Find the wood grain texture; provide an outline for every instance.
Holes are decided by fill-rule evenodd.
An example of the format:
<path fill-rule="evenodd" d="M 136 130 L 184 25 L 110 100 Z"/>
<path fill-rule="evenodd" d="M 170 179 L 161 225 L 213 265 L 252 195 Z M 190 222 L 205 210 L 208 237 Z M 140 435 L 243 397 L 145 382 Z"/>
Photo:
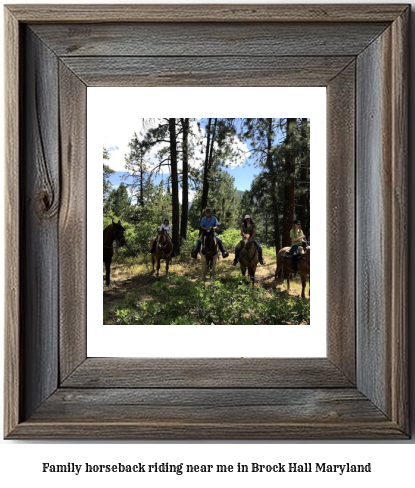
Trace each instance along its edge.
<path fill-rule="evenodd" d="M 326 5 L 297 5 L 295 9 L 290 5 L 268 5 L 264 4 L 254 5 L 170 5 L 44 5 L 8 5 L 7 7 L 19 21 L 30 23 L 43 23 L 74 22 L 78 23 L 91 22 L 103 23 L 114 22 L 128 23 L 133 22 L 261 22 L 364 22 L 369 20 L 373 22 L 392 22 L 407 9 L 407 5 L 400 4 Z"/>
<path fill-rule="evenodd" d="M 193 57 L 189 58 L 153 57 L 149 58 L 137 57 L 86 57 L 62 58 L 65 65 L 90 86 L 213 86 L 281 86 L 325 86 L 346 66 L 354 59 L 348 56 L 344 57 L 239 57 L 232 57 L 231 63 L 227 57 Z"/>
<path fill-rule="evenodd" d="M 32 25 L 33 30 L 59 57 L 84 56 L 186 56 L 248 56 L 356 56 L 388 27 L 388 23 L 344 23 L 340 24 L 322 23 L 226 23 L 222 24 L 206 23 L 187 24 L 183 23 L 111 24 L 80 24 Z"/>
<path fill-rule="evenodd" d="M 223 440 L 302 440 L 337 440 L 341 439 L 358 440 L 404 440 L 405 436 L 395 423 L 388 421 L 364 421 L 346 422 L 342 424 L 316 421 L 310 422 L 277 422 L 261 423 L 254 419 L 250 422 L 243 423 L 233 422 L 208 422 L 201 424 L 190 420 L 177 422 L 165 421 L 156 423 L 150 419 L 141 422 L 101 421 L 86 421 L 74 422 L 28 421 L 21 424 L 10 435 L 9 439 L 84 439 L 88 440 L 99 439 L 126 440 L 208 440 L 212 441 Z"/>
<path fill-rule="evenodd" d="M 391 74 L 392 116 L 391 131 L 392 197 L 392 212 L 393 216 L 391 233 L 395 236 L 409 235 L 408 210 L 408 184 L 409 138 L 408 122 L 409 118 L 409 84 L 408 80 L 409 66 L 409 41 L 408 37 L 410 18 L 410 13 L 407 9 L 391 26 L 391 41 L 394 48 L 391 61 Z M 392 326 L 391 337 L 391 418 L 402 426 L 404 430 L 409 431 L 409 403 L 408 380 L 409 365 L 408 354 L 408 320 L 409 254 L 408 244 L 401 246 L 398 240 L 393 240 L 391 296 L 392 294 L 391 315 Z"/>
<path fill-rule="evenodd" d="M 38 421 L 86 421 L 96 418 L 112 421 L 133 422 L 152 421 L 156 424 L 167 422 L 190 422 L 194 424 L 219 423 L 219 422 L 239 424 L 255 422 L 263 424 L 279 423 L 283 418 L 286 423 L 302 423 L 316 421 L 323 423 L 342 424 L 352 421 L 387 421 L 386 416 L 354 388 L 332 389 L 260 389 L 225 389 L 221 388 L 173 389 L 71 389 L 63 388 L 44 402 L 31 419 Z"/>
<path fill-rule="evenodd" d="M 25 31 L 26 46 L 25 69 L 26 84 L 25 101 L 25 145 L 22 181 L 23 202 L 22 214 L 23 246 L 21 258 L 25 272 L 22 286 L 23 354 L 22 358 L 24 371 L 24 417 L 30 416 L 43 400 L 55 390 L 58 384 L 58 331 L 57 327 L 59 314 L 58 277 L 58 214 L 60 198 L 59 185 L 60 174 L 59 169 L 59 91 L 57 58 L 31 32 Z"/>
<path fill-rule="evenodd" d="M 87 91 L 86 85 L 60 62 L 59 70 L 60 144 L 60 192 L 61 196 L 58 227 L 59 271 L 59 325 L 60 365 L 59 372 L 61 381 L 73 371 L 86 357 L 86 272 L 84 259 L 79 257 L 86 255 L 86 123 L 85 112 Z"/>
<path fill-rule="evenodd" d="M 145 387 L 150 388 L 232 388 L 291 388 L 349 387 L 353 385 L 339 369 L 334 366 L 326 359 L 314 359 L 310 358 L 294 359 L 156 359 L 101 358 L 89 358 L 61 385 L 65 387 L 78 388 L 82 387 L 105 388 L 141 388 Z"/>
<path fill-rule="evenodd" d="M 357 250 L 357 306 L 359 346 L 357 350 L 358 372 L 358 387 L 388 415 L 398 421 L 407 418 L 408 398 L 406 382 L 407 360 L 407 312 L 406 293 L 408 282 L 407 243 L 400 237 L 407 234 L 407 83 L 406 74 L 407 56 L 405 36 L 400 35 L 397 43 L 397 31 L 401 33 L 408 21 L 406 14 L 359 57 L 357 78 L 358 94 L 358 142 L 357 165 L 359 177 L 357 184 L 358 212 L 357 235 L 361 236 Z M 402 421 L 403 428 L 408 429 L 407 422 Z M 369 347 L 372 353 L 366 353 Z"/>
<path fill-rule="evenodd" d="M 5 10 L 5 46 L 7 54 L 5 58 L 5 71 L 7 75 L 5 79 L 5 109 L 6 113 L 5 134 L 5 177 L 4 189 L 5 203 L 5 232 L 7 237 L 5 241 L 5 257 L 7 265 L 5 269 L 6 296 L 5 303 L 5 367 L 4 396 L 5 401 L 4 416 L 4 435 L 6 435 L 18 425 L 20 418 L 21 393 L 22 383 L 20 364 L 20 359 L 22 352 L 20 346 L 20 326 L 21 318 L 20 295 L 20 280 L 21 276 L 20 259 L 20 228 L 18 224 L 20 216 L 20 145 L 19 92 L 20 80 L 19 63 L 21 44 L 20 45 L 18 21 Z"/>
<path fill-rule="evenodd" d="M 356 241 L 355 226 L 355 119 L 355 61 L 330 82 L 327 88 L 327 129 L 329 135 L 327 149 L 327 310 L 327 357 L 354 383 L 356 376 L 355 349 L 356 345 L 355 334 L 356 321 L 355 302 L 355 270 L 351 263 L 355 262 L 355 245 Z"/>
<path fill-rule="evenodd" d="M 403 439 L 409 437 L 407 394 L 407 255 L 394 240 L 406 227 L 407 97 L 407 6 L 273 6 L 103 6 L 14 6 L 7 9 L 8 84 L 14 97 L 7 106 L 12 144 L 6 155 L 11 166 L 8 175 L 7 212 L 9 240 L 8 256 L 16 268 L 7 270 L 11 285 L 6 336 L 7 349 L 5 437 L 10 438 L 206 439 Z M 312 81 L 328 87 L 329 158 L 329 214 L 344 225 L 344 250 L 350 260 L 353 239 L 356 247 L 356 322 L 353 322 L 352 271 L 339 263 L 331 250 L 330 258 L 341 277 L 328 280 L 340 289 L 329 293 L 328 359 L 166 360 L 85 358 L 85 328 L 83 307 L 76 311 L 75 303 L 84 303 L 85 274 L 76 284 L 71 276 L 73 252 L 65 241 L 82 218 L 84 153 L 85 84 L 110 82 L 112 75 L 121 83 L 146 84 L 146 76 L 155 86 L 204 84 L 213 62 L 205 52 L 199 57 L 172 57 L 175 47 L 158 45 L 154 52 L 166 51 L 168 56 L 152 60 L 145 57 L 89 57 L 72 55 L 77 50 L 94 49 L 85 29 L 70 56 L 61 57 L 48 48 L 41 36 L 32 34 L 39 26 L 22 24 L 27 21 L 52 26 L 58 22 L 110 23 L 124 20 L 128 22 L 161 22 L 177 41 L 181 30 L 171 26 L 182 21 L 183 38 L 192 22 L 214 22 L 209 26 L 219 34 L 209 37 L 206 24 L 202 30 L 212 49 L 222 52 L 229 23 L 253 23 L 249 38 L 236 37 L 254 54 L 248 57 L 232 56 L 241 48 L 232 36 L 220 73 L 219 55 L 213 61 L 218 68 L 215 84 L 223 77 L 229 86 L 260 83 L 261 62 L 266 84 L 295 83 L 290 77 L 300 78 L 303 67 Z M 254 23 L 290 22 L 300 39 L 299 23 L 356 22 L 356 32 L 362 32 L 364 25 L 391 22 L 379 37 L 369 42 L 356 57 L 356 77 L 352 75 L 355 61 L 345 54 L 350 45 L 331 59 L 317 54 L 306 59 L 289 53 L 290 36 L 285 36 L 287 56 L 260 56 Z M 356 145 L 355 188 L 350 161 Z M 83 235 L 74 245 L 78 254 L 85 251 Z M 133 48 L 126 38 L 119 47 L 121 54 Z M 20 36 L 25 42 L 26 57 L 19 57 Z M 69 36 L 62 49 L 70 52 Z M 353 200 L 355 204 L 356 232 L 353 223 Z M 20 225 L 14 229 L 12 219 L 18 217 Z M 106 43 L 95 37 L 101 51 Z M 337 148 L 341 161 L 333 160 Z M 82 273 L 82 264 L 76 264 L 77 273 Z M 149 50 L 146 38 L 140 44 Z M 356 116 L 355 137 L 352 116 Z"/>

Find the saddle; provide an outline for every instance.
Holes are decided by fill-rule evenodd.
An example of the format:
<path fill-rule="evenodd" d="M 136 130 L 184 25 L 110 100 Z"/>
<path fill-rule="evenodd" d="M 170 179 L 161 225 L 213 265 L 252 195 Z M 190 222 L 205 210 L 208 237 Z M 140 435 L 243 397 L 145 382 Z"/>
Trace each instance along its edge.
<path fill-rule="evenodd" d="M 298 259 L 299 259 L 305 254 L 305 250 L 303 246 L 298 246 L 298 250 L 297 248 L 298 254 Z M 292 248 L 289 249 L 289 250 L 284 253 L 284 257 L 288 257 L 289 258 L 293 256 L 293 254 L 291 251 Z"/>

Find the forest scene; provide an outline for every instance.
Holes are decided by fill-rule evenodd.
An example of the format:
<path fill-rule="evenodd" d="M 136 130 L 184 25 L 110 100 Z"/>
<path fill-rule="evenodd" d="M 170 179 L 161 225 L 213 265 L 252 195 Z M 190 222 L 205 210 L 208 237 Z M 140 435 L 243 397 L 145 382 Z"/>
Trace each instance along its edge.
<path fill-rule="evenodd" d="M 310 245 L 310 120 L 306 118 L 155 118 L 139 120 L 136 131 L 131 133 L 122 171 L 111 168 L 115 148 L 103 146 L 103 212 L 104 246 L 103 288 L 104 298 L 103 324 L 169 325 L 216 324 L 310 324 L 309 273 L 309 253 L 307 271 L 302 267 Z M 298 258 L 297 273 L 290 269 L 292 258 L 288 252 L 282 253 L 278 259 L 285 260 L 282 272 L 276 277 L 278 251 L 293 244 L 291 230 L 300 228 L 305 238 Z M 195 249 L 200 236 L 202 241 L 196 254 Z M 304 281 L 306 275 L 307 287 L 304 295 Z M 287 275 L 290 280 L 290 290 L 287 286 Z M 245 262 L 246 276 L 242 274 Z"/>

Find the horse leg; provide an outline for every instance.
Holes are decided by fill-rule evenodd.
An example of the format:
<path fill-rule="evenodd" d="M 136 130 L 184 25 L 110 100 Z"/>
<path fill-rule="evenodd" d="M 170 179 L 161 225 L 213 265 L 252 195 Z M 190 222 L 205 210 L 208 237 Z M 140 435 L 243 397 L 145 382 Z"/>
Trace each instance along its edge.
<path fill-rule="evenodd" d="M 275 280 L 276 284 L 283 284 L 285 273 L 285 269 L 283 265 L 281 264 L 277 264 L 277 268 L 275 274 Z"/>
<path fill-rule="evenodd" d="M 306 276 L 303 276 L 303 274 L 301 275 L 302 285 L 302 290 L 301 297 L 304 298 L 305 298 L 305 294 L 306 280 Z"/>
<path fill-rule="evenodd" d="M 166 276 L 167 276 L 169 268 L 169 259 L 166 259 Z"/>
<path fill-rule="evenodd" d="M 156 259 L 154 254 L 152 254 L 152 274 L 154 274 L 154 273 L 155 269 L 154 271 L 155 259 Z"/>
<path fill-rule="evenodd" d="M 110 282 L 110 267 L 111 261 L 105 261 L 106 273 L 106 285 L 109 286 Z"/>
<path fill-rule="evenodd" d="M 157 270 L 156 274 L 157 278 L 159 278 L 160 264 L 160 260 L 157 260 Z"/>
<path fill-rule="evenodd" d="M 211 270 L 211 277 L 214 281 L 216 277 L 216 266 L 218 257 L 216 256 L 215 256 L 212 261 Z"/>
<path fill-rule="evenodd" d="M 255 272 L 252 268 L 248 268 L 249 275 L 252 286 L 254 286 L 255 278 Z"/>

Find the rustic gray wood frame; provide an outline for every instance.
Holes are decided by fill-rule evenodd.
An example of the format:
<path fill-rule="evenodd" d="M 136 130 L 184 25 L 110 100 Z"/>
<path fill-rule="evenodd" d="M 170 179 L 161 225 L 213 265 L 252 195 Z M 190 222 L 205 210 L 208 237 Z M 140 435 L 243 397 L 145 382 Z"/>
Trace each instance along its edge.
<path fill-rule="evenodd" d="M 55 438 L 152 439 L 404 439 L 409 437 L 407 330 L 407 251 L 401 235 L 407 235 L 407 78 L 409 5 L 110 5 L 6 6 L 6 216 L 7 238 L 6 363 L 4 436 L 8 439 Z M 328 158 L 328 233 L 327 359 L 115 359 L 86 357 L 86 177 L 86 86 L 267 86 L 290 85 L 327 86 Z"/>

